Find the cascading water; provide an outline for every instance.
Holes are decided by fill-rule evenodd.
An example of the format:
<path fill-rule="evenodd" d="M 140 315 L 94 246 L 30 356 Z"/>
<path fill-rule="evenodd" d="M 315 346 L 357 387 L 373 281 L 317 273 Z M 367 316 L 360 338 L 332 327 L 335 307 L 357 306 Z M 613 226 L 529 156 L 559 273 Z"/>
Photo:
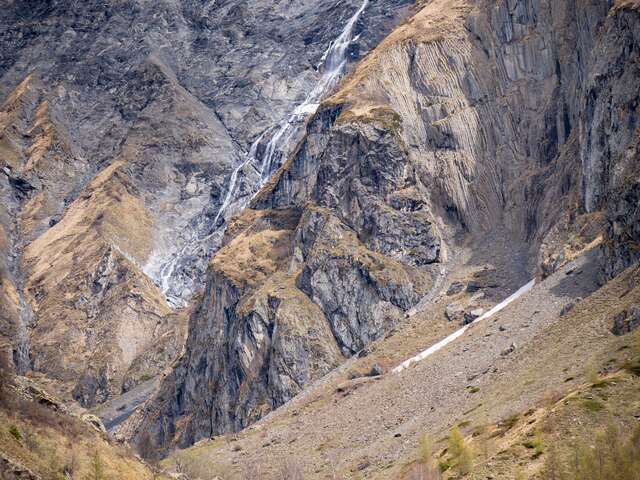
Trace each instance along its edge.
<path fill-rule="evenodd" d="M 264 138 L 264 133 L 253 143 L 245 160 L 234 171 L 230 179 L 229 186 L 226 197 L 218 213 L 216 220 L 225 213 L 236 188 L 238 173 L 249 164 L 259 165 L 260 182 L 256 191 L 266 182 L 280 165 L 282 160 L 289 152 L 293 141 L 302 130 L 307 120 L 317 109 L 322 99 L 336 87 L 345 70 L 348 60 L 347 55 L 349 47 L 359 38 L 353 36 L 354 28 L 360 17 L 368 5 L 370 0 L 364 0 L 360 7 L 348 21 L 341 33 L 329 46 L 322 55 L 319 68 L 323 69 L 323 73 L 319 81 L 301 104 L 297 106 L 293 112 L 274 128 L 275 132 L 267 144 L 261 159 L 257 158 L 258 148 Z"/>
<path fill-rule="evenodd" d="M 28 327 L 33 323 L 33 312 L 30 306 L 20 294 L 20 310 L 19 319 L 20 323 L 17 327 L 17 332 L 16 344 L 13 353 L 13 359 L 16 373 L 23 376 L 30 368 L 30 340 L 28 331 Z"/>
<path fill-rule="evenodd" d="M 214 252 L 221 240 L 227 218 L 241 210 L 279 167 L 301 135 L 308 119 L 314 114 L 323 98 L 333 91 L 344 72 L 349 60 L 348 55 L 349 48 L 358 38 L 353 35 L 356 24 L 371 0 L 364 0 L 360 7 L 349 20 L 337 38 L 333 40 L 323 54 L 318 66 L 323 72 L 318 82 L 302 103 L 298 106 L 278 124 L 264 132 L 251 146 L 244 158 L 232 171 L 224 198 L 212 222 L 210 217 L 202 216 L 193 227 L 193 234 L 189 234 L 182 247 L 173 253 L 168 259 L 155 255 L 144 269 L 157 282 L 170 303 L 177 306 L 183 305 L 192 291 L 181 287 L 178 277 L 189 276 L 189 281 L 193 282 L 192 276 L 185 272 L 184 263 L 205 257 Z M 249 192 L 238 192 L 238 186 L 241 175 L 247 169 L 253 169 L 256 180 L 249 187 Z M 263 141 L 271 134 L 267 144 L 263 148 Z"/>

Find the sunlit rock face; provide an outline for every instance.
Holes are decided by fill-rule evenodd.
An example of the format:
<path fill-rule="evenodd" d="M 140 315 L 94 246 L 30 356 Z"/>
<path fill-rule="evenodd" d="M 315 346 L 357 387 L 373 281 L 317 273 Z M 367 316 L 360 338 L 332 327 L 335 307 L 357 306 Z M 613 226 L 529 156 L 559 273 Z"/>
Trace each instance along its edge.
<path fill-rule="evenodd" d="M 392 329 L 429 294 L 439 271 L 453 258 L 459 241 L 470 242 L 498 232 L 509 240 L 505 256 L 513 256 L 515 282 L 526 283 L 550 257 L 556 258 L 581 224 L 612 215 L 601 211 L 614 193 L 615 170 L 601 164 L 621 165 L 619 152 L 624 152 L 637 141 L 637 89 L 629 78 L 636 75 L 638 12 L 634 3 L 586 2 L 578 10 L 565 2 L 436 1 L 424 3 L 414 16 L 393 32 L 357 65 L 335 94 L 320 103 L 295 149 L 228 230 L 222 247 L 210 265 L 205 294 L 198 310 L 191 317 L 186 352 L 143 415 L 141 431 L 150 432 L 156 446 L 187 445 L 203 437 L 242 428 L 302 390 L 307 382 Z M 634 105 L 611 125 L 616 135 L 602 135 L 596 142 L 594 118 L 603 116 L 610 101 Z M 313 334 L 285 333 L 278 328 L 294 321 L 285 315 L 293 306 Z M 625 266 L 634 259 L 614 248 L 605 256 Z M 637 201 L 629 193 L 616 203 L 626 213 Z M 620 217 L 609 231 L 629 230 L 635 229 Z M 609 82 L 604 90 L 593 88 L 605 78 Z M 313 338 L 320 346 L 299 347 Z M 604 55 L 615 43 L 617 55 Z M 545 268 L 552 270 L 558 266 L 547 261 Z M 628 163 L 637 165 L 637 158 L 630 155 Z"/>
<path fill-rule="evenodd" d="M 408 1 L 363 2 L 356 0 L 334 3 L 308 1 L 278 2 L 258 1 L 56 2 L 28 6 L 15 1 L 0 11 L 0 35 L 3 50 L 0 62 L 0 300 L 0 350 L 20 374 L 32 369 L 58 381 L 63 395 L 90 407 L 130 389 L 165 370 L 180 352 L 184 339 L 188 304 L 203 287 L 210 256 L 219 248 L 228 220 L 242 209 L 304 133 L 305 121 L 348 69 L 407 15 Z"/>

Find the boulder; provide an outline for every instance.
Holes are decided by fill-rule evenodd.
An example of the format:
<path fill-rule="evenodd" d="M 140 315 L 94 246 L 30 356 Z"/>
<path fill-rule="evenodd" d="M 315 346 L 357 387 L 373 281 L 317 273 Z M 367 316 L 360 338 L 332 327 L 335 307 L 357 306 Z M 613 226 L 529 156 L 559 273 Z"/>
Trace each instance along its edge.
<path fill-rule="evenodd" d="M 483 308 L 479 308 L 475 305 L 463 305 L 459 303 L 453 303 L 446 306 L 445 310 L 445 314 L 448 320 L 463 325 L 469 324 L 479 317 L 485 312 Z"/>
<path fill-rule="evenodd" d="M 465 289 L 466 285 L 462 282 L 456 281 L 457 282 L 452 282 L 452 283 L 449 287 L 446 293 L 447 296 L 452 296 L 457 294 L 461 292 Z"/>
<path fill-rule="evenodd" d="M 445 315 L 448 320 L 452 322 L 462 323 L 464 321 L 465 311 L 463 306 L 458 303 L 453 303 L 446 306 L 445 311 Z"/>
<path fill-rule="evenodd" d="M 468 324 L 471 323 L 481 316 L 486 312 L 483 308 L 475 308 L 475 309 L 468 311 L 465 312 L 464 317 L 464 324 Z"/>
<path fill-rule="evenodd" d="M 631 332 L 640 326 L 640 306 L 634 305 L 628 309 L 621 312 L 614 317 L 612 332 L 615 335 L 623 335 Z"/>
<path fill-rule="evenodd" d="M 87 413 L 81 416 L 81 420 L 89 425 L 97 431 L 101 433 L 107 433 L 106 429 L 103 423 L 100 418 L 95 415 Z"/>

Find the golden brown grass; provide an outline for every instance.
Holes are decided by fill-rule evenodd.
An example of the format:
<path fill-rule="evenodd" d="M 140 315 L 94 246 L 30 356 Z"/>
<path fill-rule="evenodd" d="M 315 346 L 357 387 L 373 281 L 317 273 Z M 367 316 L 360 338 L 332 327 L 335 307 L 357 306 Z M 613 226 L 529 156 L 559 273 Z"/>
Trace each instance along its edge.
<path fill-rule="evenodd" d="M 139 480 L 159 478 L 166 478 L 156 474 L 147 466 L 135 458 L 132 452 L 123 447 L 110 444 L 106 438 L 78 419 L 55 411 L 48 407 L 21 397 L 10 387 L 3 389 L 2 404 L 0 408 L 0 453 L 5 457 L 40 476 L 44 480 L 58 480 L 64 478 L 78 479 L 129 480 Z"/>

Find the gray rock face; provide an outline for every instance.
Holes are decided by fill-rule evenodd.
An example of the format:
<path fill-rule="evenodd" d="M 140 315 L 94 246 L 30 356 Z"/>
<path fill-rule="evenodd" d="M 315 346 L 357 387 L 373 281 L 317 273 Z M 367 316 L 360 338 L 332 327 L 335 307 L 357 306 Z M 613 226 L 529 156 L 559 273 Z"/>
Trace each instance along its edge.
<path fill-rule="evenodd" d="M 277 287 L 304 297 L 310 317 L 319 313 L 332 334 L 322 336 L 323 352 L 296 359 L 303 366 L 318 358 L 330 366 L 330 344 L 349 356 L 390 328 L 430 290 L 429 264 L 448 261 L 442 251 L 455 249 L 457 237 L 473 238 L 494 229 L 507 233 L 515 251 L 526 245 L 525 275 L 532 275 L 540 246 L 552 228 L 581 212 L 601 207 L 613 184 L 605 178 L 613 169 L 599 166 L 603 160 L 617 165 L 616 152 L 622 152 L 635 142 L 637 97 L 635 32 L 640 20 L 634 5 L 619 6 L 596 0 L 576 5 L 548 0 L 488 2 L 432 1 L 364 58 L 335 95 L 323 102 L 311 120 L 297 148 L 239 219 L 213 263 L 203 304 L 211 306 L 192 315 L 186 355 L 163 386 L 159 399 L 146 410 L 141 429 L 153 431 L 157 445 L 185 444 L 220 431 L 242 427 L 258 416 L 258 398 L 278 398 L 264 409 L 274 407 L 297 389 L 285 389 L 298 374 L 258 376 L 272 367 L 266 356 L 248 356 L 259 359 L 249 370 L 241 365 L 244 351 L 253 351 L 255 342 L 248 338 L 232 349 L 217 346 L 221 335 L 231 343 L 239 336 L 222 333 L 256 329 L 254 307 L 263 321 L 267 316 L 254 294 Z M 629 102 L 624 125 L 615 120 L 616 135 L 596 135 L 593 125 L 605 117 L 610 99 Z M 276 333 L 267 330 L 256 336 L 272 340 L 269 356 L 282 357 Z M 495 286 L 484 276 L 468 283 L 468 291 Z M 272 217 L 296 211 L 288 227 L 281 226 Z M 251 262 L 245 261 L 243 242 L 251 243 Z M 269 302 L 276 315 L 288 302 Z M 606 56 L 612 43 L 624 48 Z M 244 378 L 257 379 L 243 388 Z M 595 87 L 606 76 L 605 86 Z M 244 397 L 235 392 L 254 392 Z"/>
<path fill-rule="evenodd" d="M 0 99 L 5 99 L 28 74 L 35 74 L 42 81 L 42 94 L 70 136 L 65 168 L 50 170 L 55 175 L 76 176 L 75 180 L 47 179 L 41 186 L 17 175 L 14 188 L 61 191 L 47 216 L 56 219 L 91 177 L 115 159 L 134 150 L 141 153 L 130 173 L 157 219 L 154 250 L 142 267 L 176 304 L 188 299 L 202 284 L 208 258 L 220 243 L 220 226 L 212 222 L 223 201 L 231 172 L 258 136 L 265 133 L 260 154 L 273 133 L 270 129 L 304 100 L 322 74 L 318 66 L 327 47 L 362 3 L 357 0 L 328 5 L 308 0 L 289 2 L 254 0 L 247 2 L 174 1 L 166 0 L 159 3 L 121 2 L 49 2 L 31 9 L 12 2 L 0 15 L 0 38 L 4 47 L 0 69 Z M 382 38 L 400 18 L 407 0 L 390 0 L 371 3 L 354 27 L 358 40 L 349 47 L 348 58 L 354 61 Z M 238 197 L 250 195 L 256 183 L 255 165 L 240 173 Z"/>
<path fill-rule="evenodd" d="M 640 26 L 638 22 L 638 5 L 631 2 L 621 3 L 612 9 L 613 15 L 608 16 L 601 27 L 601 50 L 592 60 L 593 68 L 586 80 L 585 96 L 581 129 L 584 135 L 581 144 L 581 154 L 584 177 L 583 187 L 585 208 L 589 211 L 605 209 L 607 216 L 607 240 L 603 247 L 606 277 L 610 278 L 640 259 L 640 176 L 640 151 L 638 133 L 639 122 L 637 112 L 638 99 L 637 80 L 640 73 L 640 68 L 631 54 L 640 43 Z"/>
<path fill-rule="evenodd" d="M 420 300 L 423 287 L 407 278 L 389 279 L 395 272 L 382 270 L 390 267 L 382 263 L 375 265 L 377 258 L 369 256 L 365 252 L 361 255 L 344 240 L 335 245 L 337 239 L 344 239 L 352 234 L 345 225 L 323 211 L 307 210 L 300 223 L 293 248 L 300 253 L 303 267 L 297 281 L 297 287 L 322 309 L 344 354 L 348 356 L 356 353 L 395 325 L 402 314 Z"/>
<path fill-rule="evenodd" d="M 387 118 L 383 111 L 382 120 L 373 119 L 371 123 L 356 123 L 340 118 L 341 109 L 329 108 L 316 116 L 308 128 L 307 135 L 300 149 L 275 177 L 273 189 L 257 197 L 253 205 L 258 208 L 277 208 L 287 205 L 301 205 L 310 200 L 321 206 L 335 211 L 339 218 L 356 231 L 360 240 L 370 249 L 415 266 L 422 266 L 439 260 L 440 242 L 432 217 L 425 203 L 424 191 L 419 190 L 414 170 L 405 162 L 407 153 L 396 129 L 398 118 Z M 323 135 L 315 133 L 327 131 L 331 133 Z"/>
<path fill-rule="evenodd" d="M 83 405 L 93 405 L 134 386 L 145 376 L 157 374 L 171 362 L 181 342 L 176 319 L 145 276 L 150 277 L 172 306 L 182 305 L 203 287 L 209 257 L 219 246 L 227 220 L 254 193 L 261 179 L 257 164 L 238 170 L 253 143 L 259 161 L 279 123 L 301 104 L 323 75 L 323 54 L 363 2 L 356 0 L 330 4 L 312 1 L 185 1 L 133 2 L 52 2 L 27 6 L 13 1 L 0 11 L 0 170 L 0 353 L 11 358 L 21 374 L 33 368 L 62 381 L 75 381 L 69 391 Z M 361 57 L 403 18 L 408 0 L 373 1 L 354 22 L 344 59 L 346 66 Z M 45 254 L 62 250 L 60 238 L 70 239 L 64 248 L 79 255 L 57 255 L 48 268 L 52 273 L 43 276 Z M 101 285 L 105 262 L 117 264 L 116 277 Z M 237 172 L 231 207 L 221 216 L 220 208 L 229 196 L 232 172 Z M 62 342 L 62 355 L 55 357 L 50 345 Z M 110 185 L 98 194 L 91 182 Z M 61 282 L 48 282 L 55 271 Z M 110 329 L 103 343 L 98 333 Z"/>
<path fill-rule="evenodd" d="M 606 277 L 612 277 L 631 265 L 638 262 L 640 258 L 640 185 L 637 173 L 635 177 L 631 174 L 625 179 L 623 184 L 609 192 L 607 204 L 607 234 L 609 241 L 603 245 L 605 271 Z M 636 172 L 640 172 L 638 168 L 640 157 L 636 155 L 635 160 Z"/>
<path fill-rule="evenodd" d="M 425 295 L 430 284 L 428 273 L 368 249 L 351 229 L 328 209 L 309 204 L 303 209 L 246 210 L 231 226 L 228 239 L 212 261 L 203 301 L 191 317 L 186 352 L 162 386 L 158 396 L 142 414 L 140 432 L 150 432 L 160 452 L 172 444 L 189 445 L 204 437 L 241 429 L 298 394 L 310 382 L 327 373 L 346 358 L 382 335 L 404 318 L 405 311 Z"/>

